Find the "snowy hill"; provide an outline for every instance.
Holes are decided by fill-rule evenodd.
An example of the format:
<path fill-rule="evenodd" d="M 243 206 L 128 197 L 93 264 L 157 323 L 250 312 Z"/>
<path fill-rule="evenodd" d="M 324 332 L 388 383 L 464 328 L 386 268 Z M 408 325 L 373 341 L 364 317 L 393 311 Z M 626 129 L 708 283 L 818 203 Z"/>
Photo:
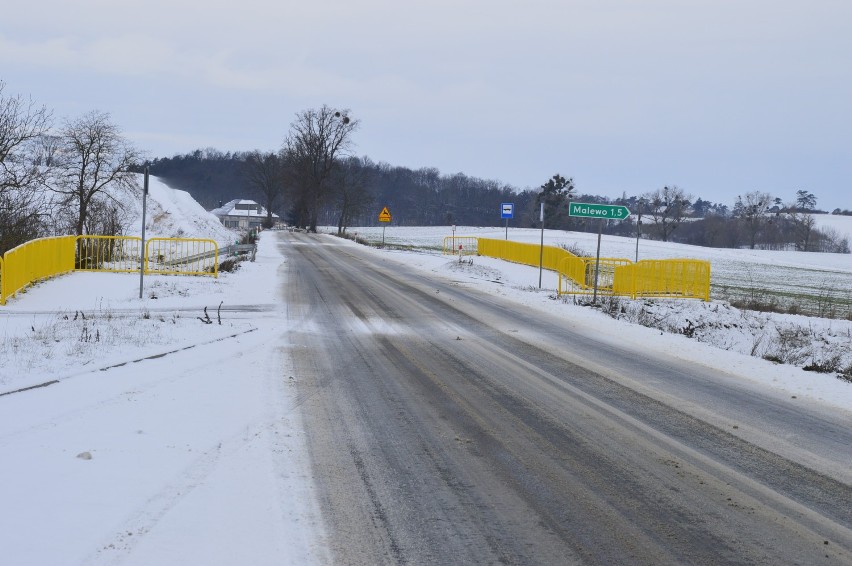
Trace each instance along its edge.
<path fill-rule="evenodd" d="M 217 217 L 206 210 L 190 196 L 188 192 L 171 188 L 157 177 L 149 177 L 149 193 L 146 214 L 146 237 L 165 237 L 206 238 L 215 240 L 220 246 L 233 243 L 237 236 L 235 232 L 223 226 Z M 141 235 L 142 204 L 140 198 L 123 196 L 122 200 L 128 205 L 129 228 L 127 235 Z M 138 176 L 139 187 L 143 186 L 143 174 Z"/>
<path fill-rule="evenodd" d="M 831 229 L 837 232 L 838 234 L 847 238 L 852 242 L 852 216 L 824 214 L 817 214 L 812 216 L 816 221 L 817 228 L 821 230 L 827 229 Z"/>

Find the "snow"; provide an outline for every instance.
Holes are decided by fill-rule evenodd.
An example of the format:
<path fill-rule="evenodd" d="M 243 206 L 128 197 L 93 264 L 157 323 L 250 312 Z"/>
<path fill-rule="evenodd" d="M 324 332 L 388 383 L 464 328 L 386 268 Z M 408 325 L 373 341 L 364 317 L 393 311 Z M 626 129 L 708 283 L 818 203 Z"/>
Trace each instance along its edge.
<path fill-rule="evenodd" d="M 329 562 L 298 409 L 299 401 L 285 341 L 287 321 L 281 296 L 286 260 L 275 244 L 276 232 L 263 232 L 256 260 L 217 277 L 146 276 L 141 300 L 138 274 L 74 273 L 37 284 L 0 307 L 0 550 L 4 564 L 308 564 Z M 589 330 L 647 350 L 665 352 L 766 388 L 811 400 L 831 411 L 852 409 L 852 385 L 830 374 L 806 372 L 794 364 L 777 364 L 759 357 L 778 352 L 777 336 L 805 327 L 809 362 L 838 353 L 850 364 L 851 321 L 750 313 L 734 309 L 723 301 L 624 301 L 622 319 L 555 297 L 556 275 L 546 272 L 539 291 L 537 269 L 476 256 L 467 264 L 436 252 L 450 228 L 386 228 L 387 241 L 418 249 L 370 249 L 370 253 L 504 297 L 530 309 L 555 313 Z M 715 276 L 733 278 L 748 265 L 757 276 L 773 277 L 771 268 L 827 272 L 852 289 L 852 256 L 706 249 L 642 240 L 639 257 L 693 257 L 711 260 Z M 236 237 L 181 191 L 174 191 L 152 177 L 149 211 L 149 235 L 210 237 L 224 244 Z M 547 243 L 576 245 L 594 252 L 596 234 L 547 232 Z M 635 240 L 604 236 L 602 255 L 633 258 Z M 503 228 L 457 228 L 456 236 L 505 237 Z M 538 242 L 539 231 L 510 229 L 510 238 Z M 359 228 L 359 235 L 380 240 L 382 228 Z M 651 318 L 671 332 L 647 326 Z M 202 323 L 206 308 L 212 324 Z"/>
<path fill-rule="evenodd" d="M 186 237 L 214 239 L 221 246 L 233 243 L 236 234 L 224 227 L 218 218 L 195 201 L 188 192 L 171 188 L 157 177 L 149 176 L 149 193 L 146 212 L 146 238 L 159 237 Z M 127 235 L 141 236 L 142 203 L 140 198 L 126 199 L 124 201 L 129 203 L 128 220 L 130 231 Z M 137 175 L 137 184 L 142 188 L 144 175 Z"/>
<path fill-rule="evenodd" d="M 830 229 L 835 230 L 840 236 L 848 238 L 852 243 L 852 216 L 825 214 L 814 214 L 813 217 L 816 222 L 817 229 Z"/>
<path fill-rule="evenodd" d="M 260 244 L 256 263 L 244 262 L 238 272 L 212 277 L 146 276 L 144 298 L 139 300 L 139 277 L 124 274 L 73 273 L 35 286 L 0 310 L 3 349 L 0 353 L 0 393 L 54 381 L 51 385 L 0 397 L 0 551 L 6 564 L 234 564 L 323 563 L 327 558 L 305 450 L 292 377 L 283 342 L 285 317 L 275 281 L 283 261 L 269 237 Z M 217 307 L 224 301 L 229 306 L 218 325 Z M 199 322 L 206 306 L 214 323 Z"/>

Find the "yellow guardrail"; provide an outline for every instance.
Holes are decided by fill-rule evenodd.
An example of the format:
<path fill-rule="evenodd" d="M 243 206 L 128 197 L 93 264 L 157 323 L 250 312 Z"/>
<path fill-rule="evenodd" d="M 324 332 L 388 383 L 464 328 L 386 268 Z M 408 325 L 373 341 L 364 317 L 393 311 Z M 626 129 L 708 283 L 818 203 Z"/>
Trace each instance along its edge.
<path fill-rule="evenodd" d="M 478 245 L 479 255 L 493 257 L 538 268 L 540 261 L 543 268 L 560 273 L 563 265 L 572 269 L 572 273 L 578 274 L 579 280 L 583 280 L 579 273 L 582 269 L 575 261 L 583 259 L 562 248 L 551 246 L 542 247 L 538 244 L 517 242 L 502 240 L 480 238 Z"/>
<path fill-rule="evenodd" d="M 84 235 L 76 237 L 76 269 L 84 271 L 115 272 L 138 272 L 140 268 L 142 238 L 134 236 L 114 236 Z"/>
<path fill-rule="evenodd" d="M 563 259 L 557 271 L 559 275 L 558 294 L 593 294 L 595 287 L 595 273 L 597 264 L 597 293 L 606 295 L 614 293 L 615 272 L 618 267 L 631 264 L 631 260 L 620 258 L 600 258 L 599 262 L 594 258 L 573 256 Z"/>
<path fill-rule="evenodd" d="M 543 251 L 540 245 L 502 240 L 480 238 L 478 245 L 479 255 L 493 257 L 530 266 L 538 266 L 541 257 L 543 269 L 558 271 L 560 265 L 563 260 L 570 257 L 577 257 L 566 250 L 551 246 L 544 246 Z"/>
<path fill-rule="evenodd" d="M 109 236 L 86 235 L 82 236 L 66 236 L 36 239 L 16 247 L 0 257 L 0 305 L 4 305 L 7 298 L 40 280 L 76 270 L 127 273 L 139 271 L 142 258 L 141 238 L 133 236 Z M 144 258 L 145 264 L 145 273 L 158 274 L 209 275 L 218 277 L 218 245 L 214 240 L 185 238 L 152 238 L 146 242 Z"/>
<path fill-rule="evenodd" d="M 669 259 L 665 260 L 642 260 L 637 263 L 616 268 L 614 293 L 634 298 L 646 297 L 696 298 L 709 302 L 711 269 L 709 261 L 685 259 Z"/>
<path fill-rule="evenodd" d="M 146 273 L 169 274 L 210 275 L 218 277 L 218 245 L 214 240 L 208 239 L 176 238 L 152 238 L 146 244 Z"/>
<path fill-rule="evenodd" d="M 456 255 L 476 255 L 478 252 L 478 242 L 479 238 L 467 236 L 449 236 L 444 238 L 443 243 L 443 254 Z"/>
<path fill-rule="evenodd" d="M 155 237 L 146 241 L 144 258 L 145 264 L 145 273 L 158 274 L 209 275 L 218 276 L 218 244 L 212 239 L 180 238 L 165 238 Z M 86 235 L 77 237 L 77 269 L 89 271 L 122 272 L 138 272 L 141 255 L 141 238 L 134 236 L 108 236 Z"/>
<path fill-rule="evenodd" d="M 599 258 L 597 289 L 598 294 L 634 297 L 663 297 L 696 298 L 708 301 L 710 294 L 710 263 L 703 260 L 675 259 L 661 260 L 643 260 L 637 263 L 621 258 Z M 479 255 L 497 258 L 536 267 L 541 263 L 542 267 L 558 274 L 558 294 L 592 294 L 595 288 L 596 258 L 580 257 L 558 247 L 535 244 L 480 238 L 477 245 Z"/>
<path fill-rule="evenodd" d="M 2 291 L 0 291 L 0 304 L 5 304 L 7 298 L 22 290 L 37 281 L 74 270 L 74 236 L 62 236 L 36 239 L 18 246 L 6 252 L 0 265 L 2 269 Z"/>

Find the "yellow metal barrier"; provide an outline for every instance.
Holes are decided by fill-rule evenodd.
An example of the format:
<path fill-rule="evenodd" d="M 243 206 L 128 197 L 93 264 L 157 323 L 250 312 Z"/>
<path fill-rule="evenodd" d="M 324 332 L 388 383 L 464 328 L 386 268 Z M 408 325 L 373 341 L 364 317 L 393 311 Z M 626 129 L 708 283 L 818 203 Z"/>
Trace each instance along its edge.
<path fill-rule="evenodd" d="M 710 294 L 710 265 L 707 261 L 682 259 L 660 260 L 643 260 L 635 264 L 628 259 L 614 258 L 600 258 L 597 287 L 599 294 L 627 296 L 632 298 L 641 297 L 664 297 L 697 298 L 708 301 Z M 558 273 L 558 294 L 590 294 L 594 292 L 596 259 L 576 256 L 561 248 L 534 244 L 480 238 L 477 246 L 479 255 L 491 257 L 537 267 L 541 258 L 542 267 Z"/>
<path fill-rule="evenodd" d="M 531 266 L 538 266 L 542 252 L 541 248 L 538 244 L 524 243 L 502 240 L 480 238 L 478 245 L 479 255 L 492 257 Z M 542 267 L 553 271 L 558 271 L 561 261 L 568 257 L 577 257 L 566 250 L 551 246 L 544 246 L 542 260 Z"/>
<path fill-rule="evenodd" d="M 66 236 L 36 239 L 6 252 L 5 256 L 0 256 L 0 305 L 5 305 L 7 298 L 37 281 L 76 270 L 110 272 L 139 272 L 142 253 L 141 238 L 130 236 L 106 236 L 86 235 L 82 236 Z M 213 240 L 201 239 L 153 238 L 146 243 L 145 262 L 145 272 L 160 274 L 208 275 L 218 277 L 218 244 Z"/>
<path fill-rule="evenodd" d="M 141 250 L 141 238 L 134 236 L 114 236 L 85 235 L 76 237 L 76 269 L 86 271 L 113 272 L 138 272 L 140 268 Z"/>
<path fill-rule="evenodd" d="M 160 274 L 211 275 L 218 278 L 218 244 L 212 239 L 162 238 L 153 238 L 146 242 L 146 272 Z"/>
<path fill-rule="evenodd" d="M 145 273 L 162 274 L 207 275 L 218 276 L 218 245 L 214 240 L 206 239 L 171 238 L 152 238 L 146 241 L 144 258 L 145 264 Z M 112 272 L 139 272 L 142 255 L 141 237 L 131 236 L 100 236 L 86 235 L 77 237 L 77 264 L 77 270 Z"/>
<path fill-rule="evenodd" d="M 598 269 L 597 282 L 598 294 L 610 295 L 614 294 L 615 272 L 618 267 L 631 264 L 630 260 L 619 258 L 600 258 L 599 263 L 595 258 L 575 256 L 563 259 L 558 270 L 559 275 L 558 288 L 558 294 L 593 294 L 595 287 L 595 276 L 596 264 Z"/>
<path fill-rule="evenodd" d="M 702 260 L 680 259 L 670 259 L 666 260 L 642 260 L 637 263 L 616 268 L 616 275 L 614 289 L 615 294 L 633 297 L 646 297 L 697 298 L 709 302 L 710 294 L 710 262 Z"/>
<path fill-rule="evenodd" d="M 479 238 L 466 236 L 446 236 L 443 241 L 443 254 L 448 255 L 457 255 L 460 253 L 463 255 L 473 255 L 478 254 L 478 242 Z M 460 245 L 462 249 L 458 249 Z"/>
<path fill-rule="evenodd" d="M 73 271 L 74 267 L 74 236 L 63 236 L 36 239 L 16 247 L 6 253 L 0 266 L 2 270 L 2 291 L 0 291 L 0 304 L 5 304 L 7 298 L 35 282 L 60 274 Z"/>

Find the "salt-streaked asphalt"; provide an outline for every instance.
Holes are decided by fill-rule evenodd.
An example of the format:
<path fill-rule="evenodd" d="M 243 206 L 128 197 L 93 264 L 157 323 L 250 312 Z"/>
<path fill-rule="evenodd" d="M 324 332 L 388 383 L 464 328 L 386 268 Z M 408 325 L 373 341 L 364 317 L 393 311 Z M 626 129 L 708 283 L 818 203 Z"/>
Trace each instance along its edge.
<path fill-rule="evenodd" d="M 848 464 L 852 459 L 852 430 L 846 414 L 836 414 L 743 385 L 730 377 L 614 346 L 611 337 L 597 337 L 554 317 L 534 315 L 502 299 L 431 278 L 327 236 L 282 233 L 280 245 L 287 259 L 288 342 L 323 515 L 337 564 L 852 564 L 852 489 Z"/>

